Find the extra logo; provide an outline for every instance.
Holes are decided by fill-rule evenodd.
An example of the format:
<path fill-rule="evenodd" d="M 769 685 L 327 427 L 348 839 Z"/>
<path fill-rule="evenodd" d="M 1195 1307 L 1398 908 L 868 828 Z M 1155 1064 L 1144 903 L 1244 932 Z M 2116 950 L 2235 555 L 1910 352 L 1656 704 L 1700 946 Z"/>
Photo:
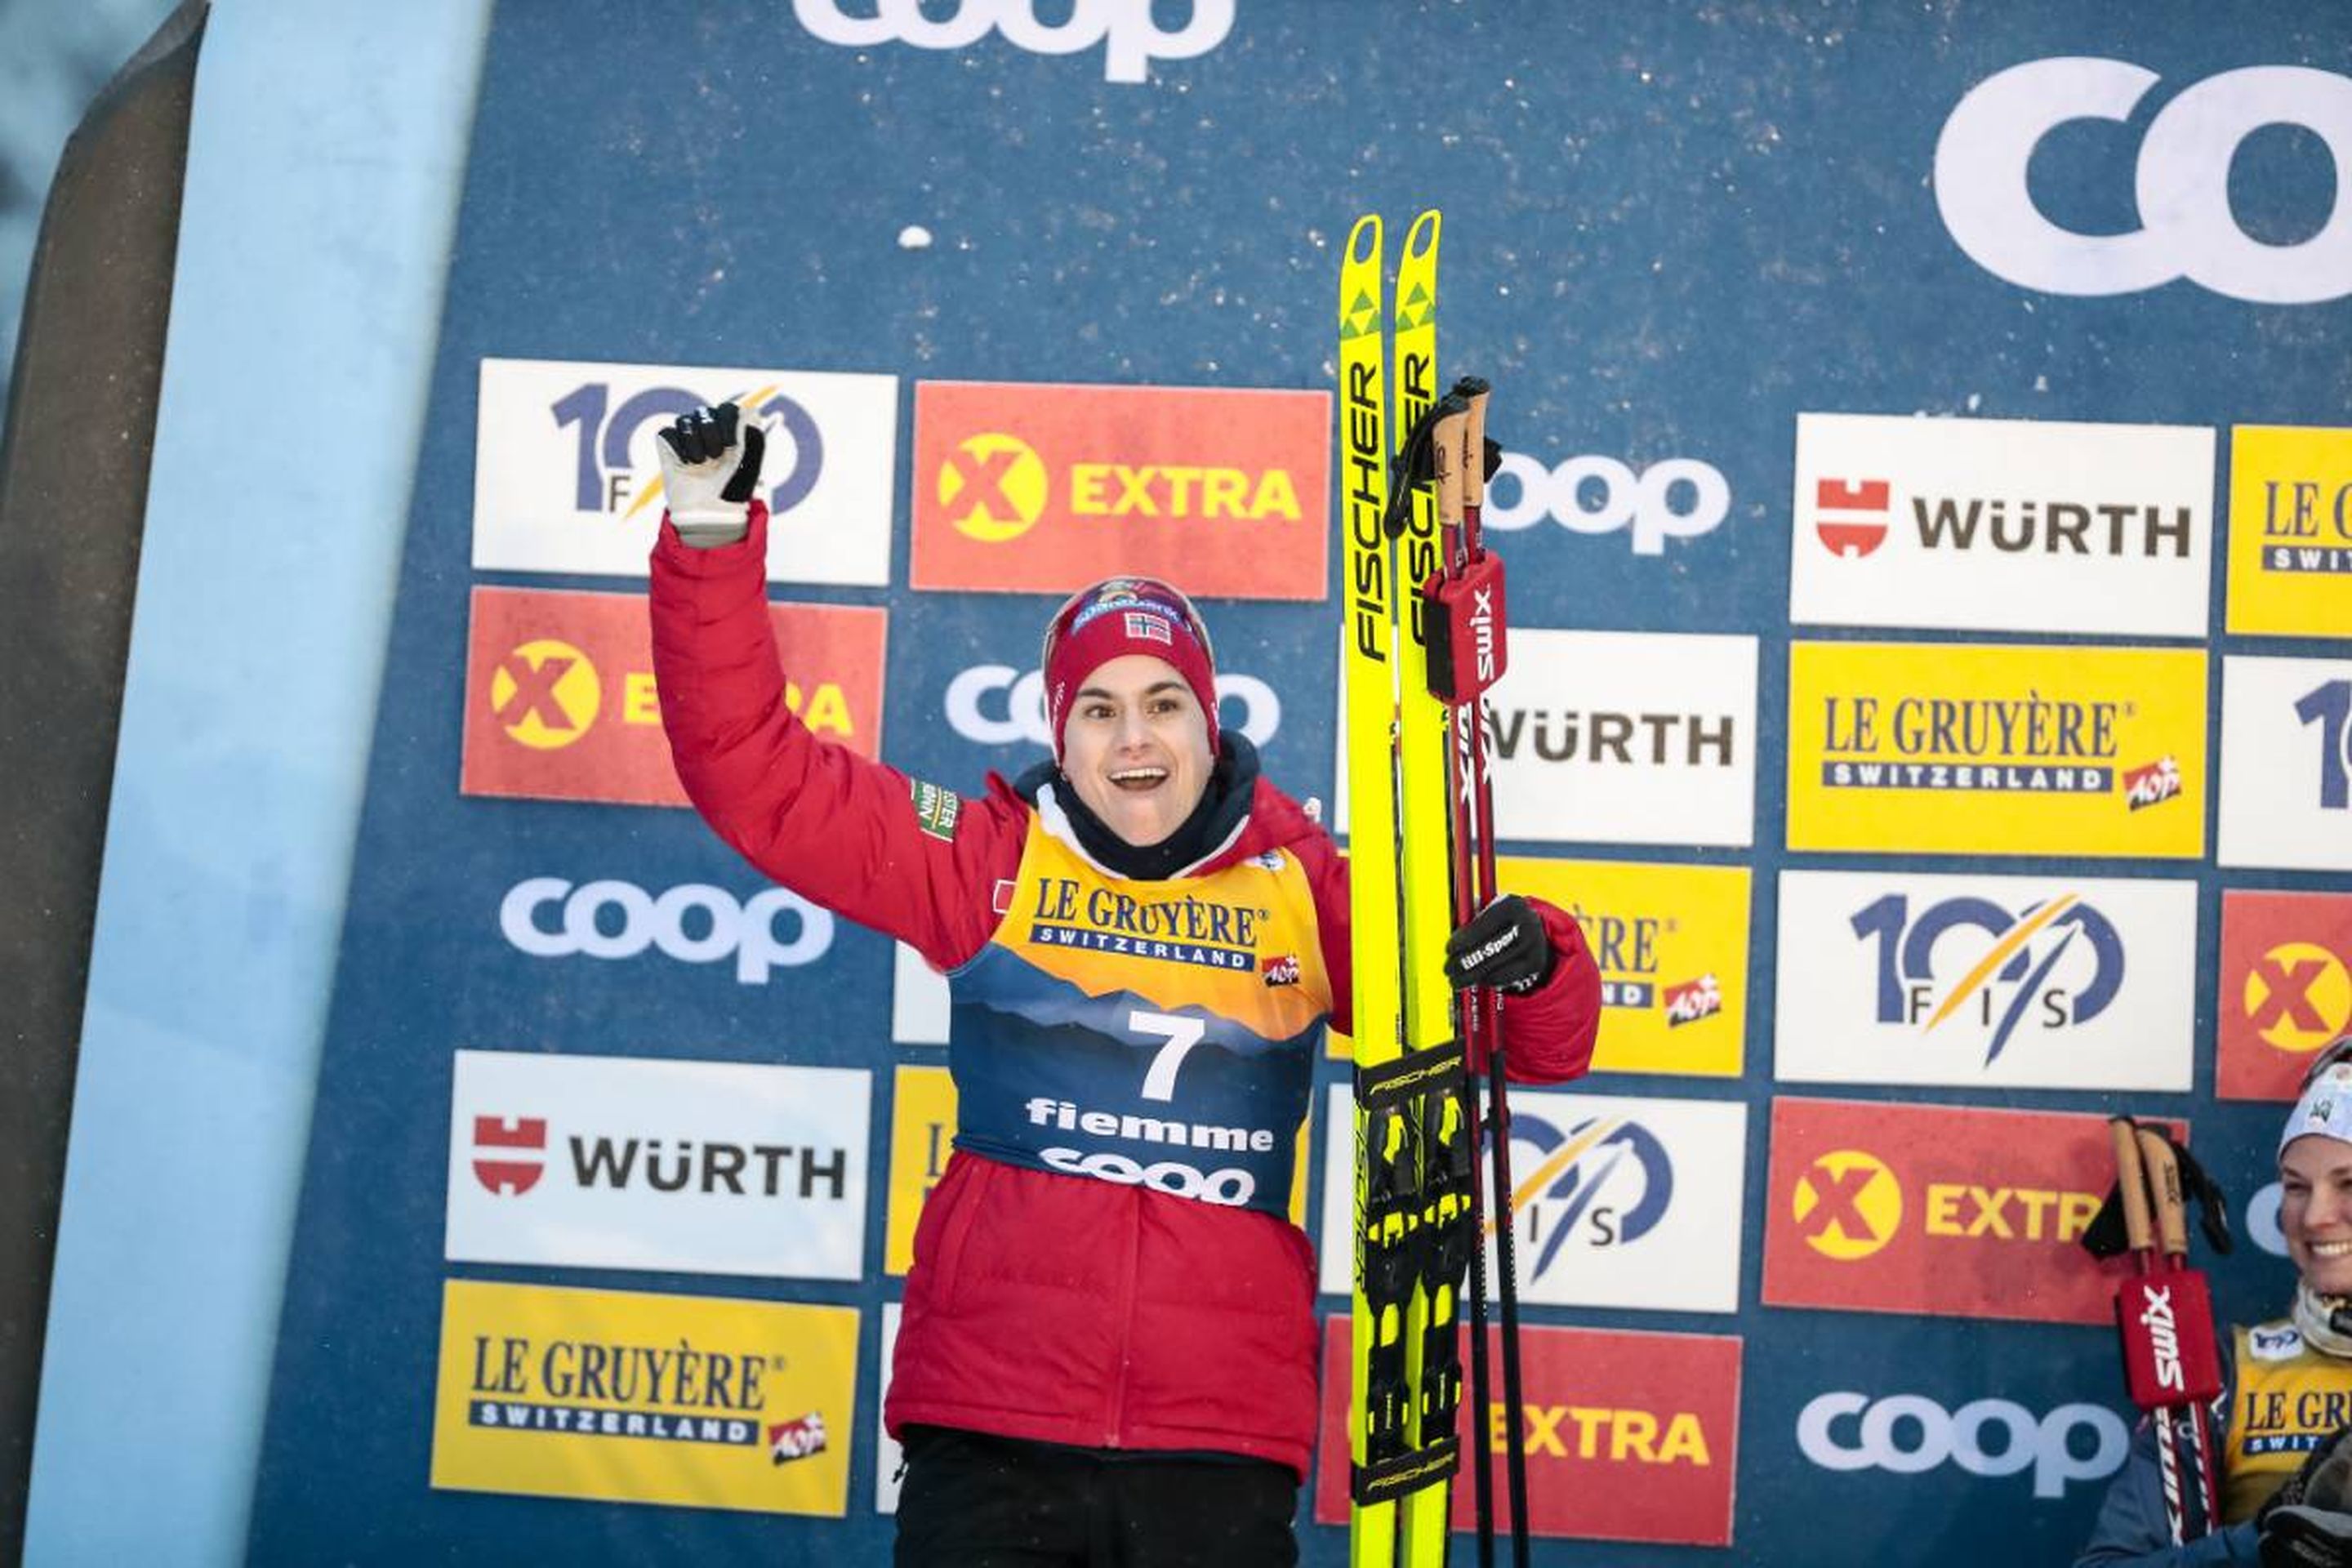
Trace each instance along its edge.
<path fill-rule="evenodd" d="M 854 1279 L 861 1272 L 869 1075 L 861 1070 L 462 1049 L 454 1057 L 446 1254 L 451 1260 Z"/>
<path fill-rule="evenodd" d="M 2200 650 L 1799 642 L 1791 647 L 1788 843 L 1792 849 L 2196 857 L 2203 850 L 2200 793 L 2205 773 L 2205 658 Z"/>
<path fill-rule="evenodd" d="M 2231 656 L 2224 660 L 2222 754 L 2232 762 L 2222 781 L 2219 858 L 2223 864 L 2352 871 L 2352 661 Z"/>
<path fill-rule="evenodd" d="M 1062 592 L 1113 573 L 1167 576 L 1198 596 L 1318 600 L 1326 594 L 1329 403 L 1327 393 L 924 382 L 915 391 L 915 500 L 910 579 L 916 588 L 1022 592 Z"/>
<path fill-rule="evenodd" d="M 1796 1179 L 1790 1211 L 1799 1234 L 1814 1251 L 1837 1261 L 1850 1261 L 1874 1255 L 1894 1238 L 1904 1216 L 1901 1185 L 1886 1164 L 1872 1154 L 1854 1150 L 1836 1150 L 1820 1156 Z"/>
<path fill-rule="evenodd" d="M 2297 126 L 2326 144 L 2338 168 L 2352 167 L 2352 78 L 2301 67 L 2253 67 L 2223 72 L 2189 84 L 2147 120 L 2134 168 L 2109 176 L 2130 181 L 2139 223 L 2117 233 L 2085 233 L 2055 222 L 2034 200 L 2028 174 L 2036 148 L 2055 129 L 2082 120 L 2127 124 L 2159 77 L 2138 65 L 2110 59 L 2063 57 L 2027 62 L 1988 78 L 1959 100 L 1943 128 L 1934 158 L 1937 206 L 1956 243 L 1980 266 L 2012 283 L 2054 294 L 2095 296 L 2137 292 L 2185 278 L 2228 298 L 2265 304 L 2318 304 L 2352 293 L 2352 205 L 2338 191 L 2327 213 L 2298 215 L 2298 237 L 2284 243 L 2246 232 L 2231 202 L 2232 169 L 2248 137 L 2265 125 Z"/>
<path fill-rule="evenodd" d="M 1768 1305 L 2099 1324 L 2112 1320 L 2112 1285 L 2076 1244 L 2098 1209 L 2113 1174 L 2104 1120 L 2093 1115 L 1998 1110 L 1903 1102 L 1814 1100 L 1782 1097 L 1773 1102 L 1763 1298 Z"/>
<path fill-rule="evenodd" d="M 1458 1435 L 1500 1458 L 1514 1426 L 1522 1436 L 1528 1467 L 1527 1524 L 1534 1536 L 1729 1547 L 1732 1542 L 1732 1493 L 1738 1468 L 1738 1440 L 1742 1341 L 1733 1337 L 1531 1327 L 1522 1331 L 1523 1393 L 1516 1409 L 1498 1398 L 1482 1412 L 1465 1400 Z M 1324 1344 L 1322 1429 L 1312 1511 L 1317 1522 L 1338 1524 L 1348 1521 L 1348 1349 L 1353 1328 L 1344 1315 L 1328 1321 Z M 1457 1531 L 1473 1528 L 1474 1488 L 1454 1488 L 1452 1526 Z M 1492 1330 L 1488 1354 L 1499 1356 L 1499 1330 Z"/>
<path fill-rule="evenodd" d="M 982 664 L 966 668 L 950 680 L 944 698 L 944 713 L 954 732 L 975 744 L 993 747 L 1024 744 L 1050 748 L 1041 672 L 1002 664 Z M 1221 729 L 1238 731 L 1262 748 L 1279 732 L 1283 710 L 1278 693 L 1266 682 L 1252 675 L 1221 670 L 1215 679 Z"/>
<path fill-rule="evenodd" d="M 1593 455 L 1574 456 L 1548 469 L 1532 456 L 1506 452 L 1486 497 L 1481 521 L 1487 529 L 1507 531 L 1528 529 L 1548 519 L 1580 535 L 1603 535 L 1626 531 L 1635 555 L 1663 555 L 1669 540 L 1691 540 L 1714 531 L 1728 515 L 1732 500 L 1727 479 L 1715 466 L 1691 458 L 1663 460 L 1639 472 L 1617 458 Z"/>
<path fill-rule="evenodd" d="M 2232 633 L 2341 637 L 2352 634 L 2352 429 L 2239 426 L 2231 431 L 2227 626 Z"/>
<path fill-rule="evenodd" d="M 736 402 L 767 435 L 761 496 L 772 514 L 771 576 L 782 581 L 881 586 L 888 581 L 888 526 L 896 436 L 897 381 L 889 376 L 488 359 L 479 368 L 473 563 L 477 569 L 642 576 L 665 503 L 657 452 L 658 430 L 681 415 L 724 400 Z"/>
<path fill-rule="evenodd" d="M 935 15 L 941 7 L 920 0 L 867 0 L 854 9 L 873 15 L 850 15 L 839 0 L 793 0 L 795 17 L 809 33 L 826 43 L 862 49 L 896 41 L 928 50 L 964 50 L 996 30 L 1010 45 L 1030 54 L 1056 57 L 1081 53 L 1099 46 L 1104 48 L 1104 76 L 1108 81 L 1137 84 L 1146 80 L 1152 62 L 1196 58 L 1224 41 L 1234 21 L 1234 0 L 1191 0 L 1183 25 L 1171 29 L 1160 27 L 1152 0 L 1072 0 L 1063 5 L 1040 5 L 1039 0 L 955 0 L 944 16 Z M 1040 11 L 1065 14 L 1060 21 L 1041 20 Z"/>
<path fill-rule="evenodd" d="M 2222 900 L 2215 1090 L 2223 1099 L 2293 1100 L 2314 1052 L 2352 1029 L 2352 895 L 2224 889 Z"/>
<path fill-rule="evenodd" d="M 468 639 L 467 709 L 459 788 L 468 795 L 665 805 L 688 805 L 663 729 L 643 595 L 484 587 L 473 590 Z M 785 702 L 817 736 L 870 757 L 878 752 L 887 611 L 878 608 L 771 604 L 770 620 L 796 672 L 785 682 Z"/>
<path fill-rule="evenodd" d="M 1812 1464 L 1835 1472 L 1877 1469 L 1906 1476 L 1922 1474 L 1949 1463 L 1971 1475 L 1992 1479 L 2031 1472 L 2034 1498 L 2059 1499 L 2072 1484 L 2102 1480 L 2121 1468 L 2129 1449 L 2129 1431 L 2122 1418 L 2102 1406 L 2083 1403 L 2061 1405 L 2042 1416 L 2011 1401 L 1995 1398 L 1976 1399 L 1951 1410 L 1925 1394 L 1899 1394 L 1874 1398 L 1859 1391 L 1832 1391 L 1813 1397 L 1797 1417 L 1796 1435 L 1800 1449 Z"/>
<path fill-rule="evenodd" d="M 1815 624 L 2202 637 L 2208 625 L 2214 435 L 2210 428 L 1800 413 L 1792 512 L 1790 618 Z"/>
<path fill-rule="evenodd" d="M 515 884 L 500 900 L 500 932 L 516 950 L 541 959 L 583 956 L 604 961 L 635 960 L 651 948 L 676 961 L 702 965 L 730 961 L 739 984 L 764 984 L 774 970 L 813 964 L 830 952 L 835 923 L 832 913 L 782 888 L 767 888 L 743 901 L 721 888 L 687 883 L 655 894 L 629 881 L 604 879 L 576 885 L 562 878 L 534 877 Z M 790 921 L 780 932 L 779 919 Z"/>
<path fill-rule="evenodd" d="M 455 1280 L 445 1283 L 430 1483 L 439 1489 L 837 1517 L 845 1511 L 848 1456 L 824 1439 L 828 1428 L 846 1429 L 854 1418 L 858 1312 L 847 1308 Z"/>
<path fill-rule="evenodd" d="M 2191 1082 L 2197 891 L 2192 882 L 2036 879 L 1790 870 L 1781 877 L 1775 1069 L 1781 1080 L 2186 1090 Z"/>

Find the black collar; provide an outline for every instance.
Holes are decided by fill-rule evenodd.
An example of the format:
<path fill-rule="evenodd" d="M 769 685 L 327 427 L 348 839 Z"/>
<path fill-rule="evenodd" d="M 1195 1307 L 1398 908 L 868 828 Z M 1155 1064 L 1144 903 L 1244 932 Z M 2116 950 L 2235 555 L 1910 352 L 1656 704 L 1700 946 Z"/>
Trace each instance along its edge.
<path fill-rule="evenodd" d="M 1244 735 L 1229 731 L 1220 737 L 1220 749 L 1200 802 L 1168 838 L 1150 846 L 1133 846 L 1108 826 L 1086 805 L 1055 763 L 1048 760 L 1026 771 L 1015 784 L 1016 792 L 1034 804 L 1043 785 L 1054 785 L 1054 799 L 1069 823 L 1080 848 L 1099 866 L 1121 877 L 1144 880 L 1163 880 L 1205 858 L 1226 842 L 1247 815 L 1261 765 L 1253 743 Z"/>

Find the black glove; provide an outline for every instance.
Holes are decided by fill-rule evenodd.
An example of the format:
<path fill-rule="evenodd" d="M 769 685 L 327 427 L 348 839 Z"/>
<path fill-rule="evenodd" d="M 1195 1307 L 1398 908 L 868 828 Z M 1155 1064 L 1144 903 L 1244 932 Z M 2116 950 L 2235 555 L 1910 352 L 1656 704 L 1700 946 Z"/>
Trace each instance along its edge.
<path fill-rule="evenodd" d="M 2265 1509 L 2259 1528 L 2259 1557 L 2263 1568 L 2352 1568 L 2352 1514 L 2294 1504 Z"/>
<path fill-rule="evenodd" d="M 2264 1502 L 2255 1517 L 2264 1563 L 2352 1566 L 2352 1426 L 2346 1426 L 2313 1450 L 2298 1471 Z"/>
<path fill-rule="evenodd" d="M 1524 897 L 1508 893 L 1494 900 L 1452 934 L 1447 942 L 1444 973 L 1454 989 L 1486 985 L 1513 994 L 1525 994 L 1544 985 L 1552 975 L 1557 958 L 1540 916 Z"/>
<path fill-rule="evenodd" d="M 658 452 L 672 524 L 685 542 L 703 546 L 740 540 L 749 527 L 748 501 L 756 489 L 764 453 L 764 432 L 756 422 L 744 420 L 732 402 L 687 414 L 659 432 Z"/>

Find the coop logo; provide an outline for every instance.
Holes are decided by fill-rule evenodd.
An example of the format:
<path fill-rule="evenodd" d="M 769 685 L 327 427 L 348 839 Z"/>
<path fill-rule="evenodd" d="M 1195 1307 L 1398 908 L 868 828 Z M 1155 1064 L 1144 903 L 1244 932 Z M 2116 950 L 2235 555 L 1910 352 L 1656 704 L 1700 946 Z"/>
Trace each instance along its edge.
<path fill-rule="evenodd" d="M 1563 1123 L 1522 1110 L 1512 1117 L 1510 1139 L 1538 1151 L 1537 1166 L 1514 1185 L 1513 1209 L 1528 1215 L 1533 1242 L 1532 1279 L 1540 1279 L 1571 1239 L 1596 1249 L 1635 1243 L 1654 1230 L 1670 1207 L 1675 1193 L 1675 1167 L 1664 1142 L 1641 1121 L 1622 1116 L 1590 1116 Z"/>
<path fill-rule="evenodd" d="M 2343 811 L 2352 805 L 2352 680 L 2338 679 L 2326 682 L 2305 693 L 2295 703 L 2294 712 L 2303 725 L 2316 731 L 2318 806 L 2325 811 Z"/>
<path fill-rule="evenodd" d="M 1814 1251 L 1841 1262 L 1858 1260 L 1880 1250 L 1895 1237 L 1904 1213 L 1903 1191 L 1891 1168 L 1874 1155 L 1858 1150 L 1838 1150 L 1818 1156 L 1793 1185 L 1791 1211 L 1799 1234 Z"/>
<path fill-rule="evenodd" d="M 1833 555 L 1853 559 L 1869 556 L 1885 542 L 1890 524 L 1890 484 L 1884 479 L 1854 480 L 1824 478 L 1817 482 L 1813 518 L 1816 538 Z"/>
<path fill-rule="evenodd" d="M 1548 518 L 1575 533 L 1598 536 L 1626 531 L 1635 555 L 1663 555 L 1668 540 L 1690 540 L 1714 531 L 1727 517 L 1731 501 L 1728 483 L 1718 468 L 1697 459 L 1677 458 L 1659 462 L 1639 472 L 1617 458 L 1594 455 L 1574 456 L 1548 469 L 1538 459 L 1520 453 L 1506 453 L 1486 496 L 1481 521 L 1488 529 L 1508 531 L 1531 528 Z"/>
<path fill-rule="evenodd" d="M 991 747 L 1028 743 L 1050 748 L 1041 673 L 1000 664 L 969 666 L 950 679 L 944 695 L 944 713 L 955 733 L 974 743 Z M 1254 676 L 1221 670 L 1215 679 L 1221 729 L 1238 731 L 1262 748 L 1280 731 L 1282 706 L 1279 696 L 1268 683 Z M 1240 709 L 1239 722 L 1229 721 L 1230 703 Z"/>
<path fill-rule="evenodd" d="M 819 482 L 824 465 L 824 442 L 817 423 L 806 407 L 772 383 L 746 389 L 693 391 L 660 384 L 625 395 L 614 407 L 614 387 L 609 381 L 586 381 L 552 402 L 547 409 L 558 428 L 573 432 L 573 510 L 626 519 L 660 507 L 663 489 L 654 445 L 659 427 L 702 407 L 734 401 L 767 435 L 761 477 L 772 481 L 763 493 L 772 513 L 781 519 L 810 496 Z"/>
<path fill-rule="evenodd" d="M 2021 1023 L 2047 1032 L 2085 1024 L 2108 1008 L 2120 992 L 2126 973 L 2125 944 L 2113 921 L 2075 893 L 2065 893 L 2030 903 L 2013 912 L 1988 898 L 1949 898 L 1913 911 L 1908 895 L 1890 892 L 1853 915 L 1849 925 L 1858 940 L 1874 949 L 1876 1021 L 1930 1032 L 1957 1018 L 1987 1031 L 1986 1066 L 1999 1059 Z M 1962 974 L 1937 979 L 1937 946 L 1954 931 L 1977 934 L 1988 945 Z M 2078 956 L 2063 973 L 2059 964 L 2071 952 Z"/>
<path fill-rule="evenodd" d="M 1738 748 L 1739 725 L 1736 714 L 1489 706 L 1486 715 L 1488 745 L 1497 762 L 1511 762 L 1525 752 L 1540 762 L 1726 770 L 1743 767 Z"/>
<path fill-rule="evenodd" d="M 910 580 L 917 589 L 1058 592 L 1108 574 L 1171 576 L 1198 596 L 1320 600 L 1326 595 L 1329 396 L 1322 392 L 919 382 L 915 394 L 915 487 Z"/>
<path fill-rule="evenodd" d="M 957 50 L 970 47 L 995 29 L 1013 46 L 1028 53 L 1054 57 L 1076 54 L 1102 45 L 1106 80 L 1133 84 L 1146 80 L 1152 61 L 1190 59 L 1207 54 L 1225 39 L 1234 21 L 1234 0 L 1192 0 L 1185 22 L 1171 30 L 1160 26 L 1153 0 L 1076 0 L 1041 9 L 1069 13 L 1059 23 L 1041 20 L 1039 0 L 957 0 L 944 17 L 929 15 L 940 8 L 922 0 L 864 0 L 856 8 L 875 15 L 846 15 L 840 0 L 793 0 L 794 16 L 808 32 L 826 44 L 862 48 L 897 41 L 928 50 Z"/>
<path fill-rule="evenodd" d="M 1799 1449 L 1815 1465 L 1838 1473 L 1878 1469 L 1902 1475 L 1918 1475 L 1950 1462 L 1971 1475 L 1993 1479 L 2032 1471 L 2033 1496 L 2045 1500 L 2062 1497 L 2070 1484 L 2104 1479 L 2120 1468 L 2127 1454 L 2130 1435 L 2122 1418 L 2102 1406 L 2084 1403 L 2063 1404 L 2042 1416 L 2008 1399 L 1982 1398 L 1950 1410 L 1924 1394 L 1900 1394 L 1874 1398 L 1859 1391 L 1832 1391 L 1810 1400 L 1797 1418 Z"/>
<path fill-rule="evenodd" d="M 546 1118 L 512 1118 L 483 1115 L 473 1118 L 475 1155 L 470 1165 L 479 1184 L 494 1195 L 520 1195 L 532 1191 L 543 1173 L 548 1126 Z"/>
<path fill-rule="evenodd" d="M 579 955 L 606 961 L 635 958 L 651 947 L 679 962 L 701 964 L 732 959 L 739 984 L 764 984 L 773 970 L 814 963 L 829 951 L 834 936 L 833 914 L 779 887 L 764 889 L 744 902 L 719 887 L 683 884 L 656 895 L 631 882 L 605 879 L 577 885 L 560 878 L 536 877 L 516 883 L 500 901 L 499 927 L 510 946 L 540 959 Z"/>
<path fill-rule="evenodd" d="M 938 499 L 947 519 L 960 533 L 986 543 L 1002 543 L 1019 537 L 1038 521 L 1049 501 L 1050 483 L 1043 464 L 1029 445 L 1011 436 L 990 432 L 967 438 L 942 462 L 936 481 Z"/>
<path fill-rule="evenodd" d="M 2011 555 L 2031 554 L 2189 559 L 2199 538 L 2197 510 L 2189 506 L 2032 498 L 1908 494 L 1910 521 L 1919 546 L 1926 551 L 1958 553 L 1984 551 Z M 1894 516 L 1892 484 L 1885 479 L 1852 480 L 1831 478 L 1817 480 L 1813 524 L 1816 540 L 1832 555 L 1848 558 L 1868 557 L 1885 542 Z"/>
<path fill-rule="evenodd" d="M 2276 123 L 2301 127 L 2326 144 L 2338 168 L 2352 167 L 2352 78 L 2303 67 L 2254 67 L 2222 72 L 2189 86 L 2147 121 L 2133 177 L 2140 226 L 2117 234 L 2085 234 L 2056 224 L 2034 203 L 2027 173 L 2037 146 L 2057 127 L 2083 120 L 2126 123 L 2159 76 L 2133 63 L 2105 58 L 2063 58 L 2029 61 L 1988 78 L 1962 98 L 1943 126 L 1933 162 L 1937 208 L 1955 242 L 1979 265 L 2011 283 L 2060 295 L 2097 296 L 2141 291 L 2183 278 L 2232 299 L 2265 304 L 2317 304 L 2352 293 L 2352 205 L 2340 190 L 2315 231 L 2291 244 L 2275 244 L 2248 234 L 2238 222 L 2230 197 L 2230 173 L 2241 146 L 2255 130 Z"/>

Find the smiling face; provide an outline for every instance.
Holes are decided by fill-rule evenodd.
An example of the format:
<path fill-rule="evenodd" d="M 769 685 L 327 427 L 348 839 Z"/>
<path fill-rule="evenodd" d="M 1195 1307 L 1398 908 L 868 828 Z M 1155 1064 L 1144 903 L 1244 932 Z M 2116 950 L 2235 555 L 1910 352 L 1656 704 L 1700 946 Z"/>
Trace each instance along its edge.
<path fill-rule="evenodd" d="M 1129 654 L 1107 660 L 1087 675 L 1071 703 L 1063 735 L 1062 770 L 1087 808 L 1129 844 L 1146 847 L 1164 841 L 1191 815 L 1206 787 L 1212 765 L 1205 717 L 1191 688 L 1172 665 L 1148 655 Z"/>
<path fill-rule="evenodd" d="M 2298 1137 L 2281 1152 L 2280 1164 L 2283 1190 L 2281 1223 L 2290 1258 L 2311 1290 L 2323 1296 L 2352 1297 L 2352 1143 L 2322 1134 Z"/>

